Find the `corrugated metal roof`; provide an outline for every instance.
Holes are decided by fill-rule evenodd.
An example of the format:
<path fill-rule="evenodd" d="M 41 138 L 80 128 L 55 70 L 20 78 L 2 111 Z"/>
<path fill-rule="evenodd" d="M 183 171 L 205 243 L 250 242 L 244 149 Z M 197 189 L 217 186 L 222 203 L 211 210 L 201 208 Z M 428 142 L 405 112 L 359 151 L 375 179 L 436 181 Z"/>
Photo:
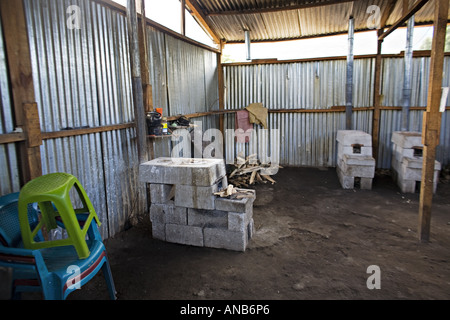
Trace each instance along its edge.
<path fill-rule="evenodd" d="M 344 33 L 348 32 L 348 19 L 352 15 L 355 21 L 355 31 L 371 30 L 369 21 L 373 20 L 375 14 L 379 14 L 380 18 L 385 16 L 386 26 L 392 25 L 402 17 L 403 11 L 403 0 L 359 0 L 355 1 L 343 0 L 304 0 L 298 1 L 282 0 L 191 0 L 196 2 L 206 17 L 206 21 L 217 36 L 227 42 L 244 42 L 244 30 L 251 30 L 251 41 L 265 41 L 295 39 Z M 433 22 L 435 0 L 431 0 L 415 14 L 416 24 L 424 24 Z M 373 5 L 378 6 L 379 12 L 368 10 Z M 415 0 L 410 0 L 411 6 Z"/>

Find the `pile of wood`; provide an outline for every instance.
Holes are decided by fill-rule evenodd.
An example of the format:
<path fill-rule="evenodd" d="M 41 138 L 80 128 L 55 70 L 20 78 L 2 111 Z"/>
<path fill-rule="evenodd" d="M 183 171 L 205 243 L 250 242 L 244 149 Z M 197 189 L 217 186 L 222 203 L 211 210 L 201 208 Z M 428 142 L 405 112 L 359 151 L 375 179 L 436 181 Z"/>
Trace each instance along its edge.
<path fill-rule="evenodd" d="M 268 183 L 275 184 L 276 182 L 271 176 L 263 173 L 269 168 L 273 169 L 273 166 L 269 165 L 263 165 L 256 159 L 257 155 L 249 155 L 246 159 L 241 157 L 237 156 L 237 162 L 234 166 L 234 169 L 228 178 L 229 183 L 237 187 L 243 187 L 248 188 L 248 187 L 257 183 Z M 281 168 L 279 165 L 277 168 Z"/>

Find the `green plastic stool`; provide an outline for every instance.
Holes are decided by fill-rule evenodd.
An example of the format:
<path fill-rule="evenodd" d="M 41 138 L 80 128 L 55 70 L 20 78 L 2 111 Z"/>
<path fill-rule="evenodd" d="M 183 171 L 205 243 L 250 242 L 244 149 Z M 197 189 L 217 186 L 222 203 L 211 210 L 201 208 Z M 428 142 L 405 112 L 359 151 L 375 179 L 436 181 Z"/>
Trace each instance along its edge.
<path fill-rule="evenodd" d="M 70 245 L 74 246 L 80 259 L 86 259 L 90 254 L 86 240 L 86 234 L 94 217 L 99 227 L 100 222 L 89 198 L 77 178 L 72 175 L 65 173 L 51 173 L 37 178 L 27 183 L 20 192 L 18 206 L 20 226 L 25 249 L 40 249 L 53 247 Z M 64 226 L 67 231 L 68 237 L 65 239 L 36 242 L 34 240 L 38 232 L 44 227 L 48 231 L 57 228 L 56 218 L 60 217 Z M 28 204 L 33 204 L 37 203 L 41 212 L 41 216 L 39 224 L 32 231 L 28 219 Z M 74 186 L 83 205 L 82 209 L 76 209 L 73 207 L 69 192 Z M 82 228 L 78 220 L 76 214 L 89 213 L 88 217 Z"/>

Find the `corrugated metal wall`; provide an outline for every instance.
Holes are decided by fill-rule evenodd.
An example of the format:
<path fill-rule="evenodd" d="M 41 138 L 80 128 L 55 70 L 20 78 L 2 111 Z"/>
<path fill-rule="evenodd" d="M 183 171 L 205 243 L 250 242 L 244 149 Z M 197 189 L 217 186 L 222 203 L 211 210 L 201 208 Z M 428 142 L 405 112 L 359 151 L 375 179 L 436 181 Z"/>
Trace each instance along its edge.
<path fill-rule="evenodd" d="M 126 17 L 116 11 L 89 0 L 70 1 L 28 0 L 25 4 L 36 98 L 39 110 L 41 127 L 42 132 L 55 132 L 69 129 L 105 126 L 132 122 L 134 118 L 132 98 Z M 135 130 L 131 128 L 122 130 L 45 140 L 41 149 L 43 174 L 54 172 L 66 172 L 75 175 L 81 182 L 94 205 L 102 222 L 101 232 L 104 237 L 109 237 L 124 229 L 130 217 L 145 209 L 146 199 L 142 196 L 145 191 L 137 182 L 138 161 L 135 140 Z M 70 5 L 80 6 L 81 20 L 80 29 L 71 29 L 66 26 L 69 15 L 65 12 Z"/>
<path fill-rule="evenodd" d="M 98 127 L 129 123 L 134 121 L 127 22 L 125 13 L 91 0 L 24 0 L 29 38 L 36 100 L 39 110 L 42 132 L 59 132 L 69 129 Z M 135 128 L 44 140 L 41 150 L 43 174 L 54 172 L 66 172 L 75 175 L 85 188 L 102 222 L 101 231 L 103 237 L 108 238 L 123 230 L 131 217 L 144 214 L 148 211 L 145 186 L 138 182 L 138 160 Z M 148 40 L 151 81 L 155 107 L 163 107 L 167 116 L 218 110 L 217 58 L 215 53 L 188 43 L 149 27 Z M 8 170 L 1 170 L 0 195 L 20 190 L 19 167 L 15 144 L 0 145 L 0 165 Z M 1 115 L 0 133 L 12 133 L 14 121 L 3 38 L 0 36 L 0 86 L 2 110 Z M 67 10 L 72 4 L 80 7 L 80 29 L 68 28 L 67 23 L 73 12 Z M 218 126 L 216 117 L 204 117 L 199 119 L 205 129 Z"/>
<path fill-rule="evenodd" d="M 153 103 L 155 108 L 163 108 L 164 116 L 177 116 L 219 110 L 218 78 L 217 69 L 217 54 L 213 52 L 174 38 L 149 26 L 147 30 L 147 40 L 149 56 L 150 76 L 153 93 Z M 155 157 L 170 156 L 173 144 L 179 143 L 166 138 L 153 140 Z M 192 119 L 205 131 L 211 128 L 219 128 L 219 117 L 212 115 Z"/>
<path fill-rule="evenodd" d="M 401 106 L 402 103 L 403 75 L 404 70 L 403 59 L 399 58 L 385 58 L 383 61 L 383 94 L 382 105 L 387 106 Z M 392 144 L 391 140 L 392 132 L 401 130 L 401 111 L 395 110 L 383 110 L 381 113 L 380 128 L 380 140 L 378 166 L 385 168 L 390 168 L 391 164 L 392 150 Z M 413 58 L 412 77 L 412 87 L 411 106 L 426 107 L 429 76 L 430 57 Z M 443 113 L 442 120 L 440 144 L 437 149 L 437 160 L 446 165 L 450 163 L 450 129 L 449 122 L 450 110 Z M 410 131 L 422 132 L 423 111 L 410 110 Z M 443 77 L 442 87 L 446 87 L 450 86 L 450 57 L 446 56 L 444 60 Z M 450 106 L 450 96 L 447 101 L 447 106 Z"/>
<path fill-rule="evenodd" d="M 333 106 L 345 106 L 346 68 L 346 60 L 324 60 L 287 63 L 224 66 L 225 87 L 225 108 L 229 110 L 240 110 L 252 103 L 261 102 L 267 109 L 328 109 Z M 326 112 L 294 113 L 271 113 L 269 117 L 270 130 L 280 130 L 281 138 L 279 148 L 281 165 L 290 166 L 336 166 L 336 132 L 345 128 L 345 113 Z M 358 109 L 373 106 L 374 67 L 375 63 L 373 58 L 355 59 L 354 70 L 354 106 Z M 403 58 L 384 58 L 383 63 L 383 106 L 401 106 L 403 78 Z M 393 131 L 400 130 L 401 111 L 383 110 L 381 114 L 380 135 L 380 149 L 377 164 L 379 168 L 390 168 L 391 150 L 390 138 Z M 426 106 L 429 71 L 429 58 L 414 58 L 413 73 L 413 88 L 412 106 Z M 450 163 L 450 129 L 447 125 L 448 110 L 443 117 L 441 144 L 438 151 L 438 160 L 445 164 Z M 353 113 L 353 123 L 354 129 L 362 130 L 371 134 L 373 114 L 371 110 L 358 110 Z M 421 131 L 422 111 L 411 111 L 411 131 Z M 227 159 L 237 154 L 237 150 L 245 150 L 245 147 L 231 141 L 226 145 Z M 446 57 L 445 62 L 443 86 L 450 86 L 450 57 Z M 235 129 L 235 115 L 226 115 L 225 125 L 227 129 Z"/>

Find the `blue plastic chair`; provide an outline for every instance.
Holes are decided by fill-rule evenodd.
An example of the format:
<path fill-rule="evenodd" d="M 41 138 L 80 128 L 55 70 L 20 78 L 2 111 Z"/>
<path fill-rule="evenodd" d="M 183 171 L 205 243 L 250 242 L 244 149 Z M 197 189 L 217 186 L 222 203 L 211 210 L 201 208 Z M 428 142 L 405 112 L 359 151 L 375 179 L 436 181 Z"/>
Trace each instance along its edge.
<path fill-rule="evenodd" d="M 42 291 L 45 300 L 64 300 L 71 293 L 80 288 L 88 282 L 102 269 L 111 299 L 116 300 L 116 293 L 112 275 L 106 253 L 106 249 L 102 241 L 96 222 L 91 223 L 87 233 L 88 237 L 87 242 L 90 254 L 86 259 L 80 259 L 74 247 L 68 246 L 54 247 L 34 250 L 24 249 L 22 241 L 18 216 L 18 206 L 19 192 L 0 197 L 0 267 L 12 268 L 11 291 L 11 298 L 19 298 L 21 292 Z M 35 227 L 39 222 L 39 213 L 36 206 L 28 205 L 28 216 L 31 227 Z M 86 220 L 89 214 L 81 213 L 76 216 L 81 226 Z M 64 229 L 63 221 L 57 218 L 56 224 Z M 36 236 L 36 241 L 44 239 L 40 231 Z"/>

